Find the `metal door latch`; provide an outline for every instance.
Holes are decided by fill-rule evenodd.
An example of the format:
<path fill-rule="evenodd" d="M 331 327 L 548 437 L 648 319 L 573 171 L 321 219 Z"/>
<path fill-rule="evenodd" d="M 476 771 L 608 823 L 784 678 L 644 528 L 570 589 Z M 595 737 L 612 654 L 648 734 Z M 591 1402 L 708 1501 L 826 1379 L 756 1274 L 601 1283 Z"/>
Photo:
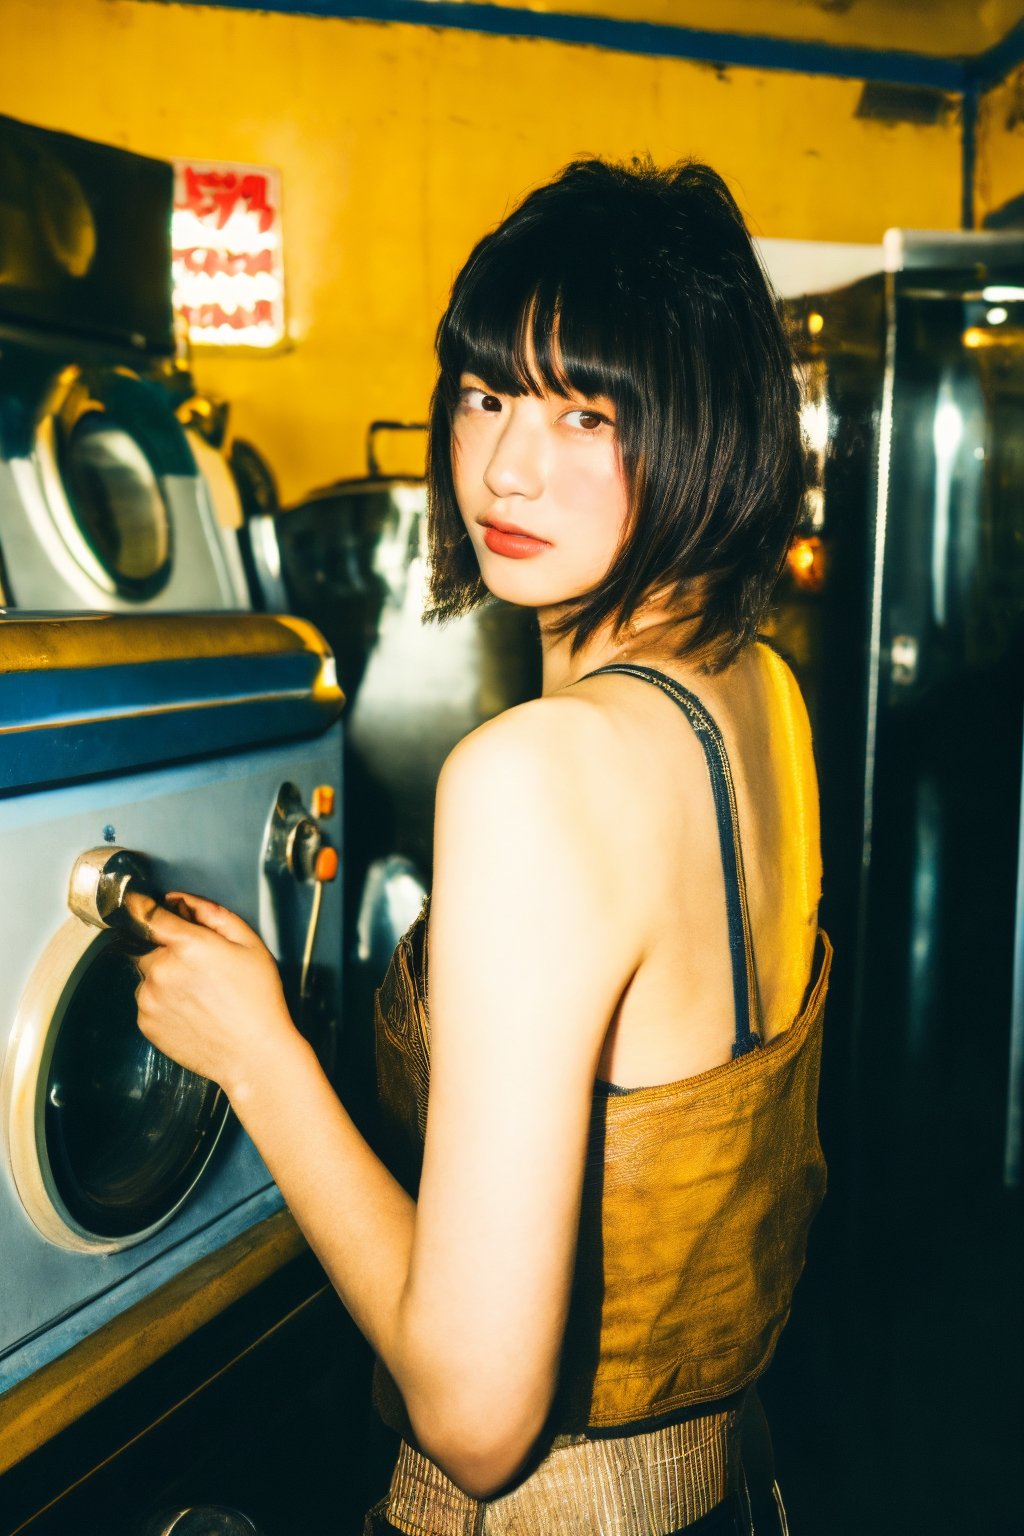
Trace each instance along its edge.
<path fill-rule="evenodd" d="M 68 905 L 71 911 L 83 921 L 98 928 L 110 928 L 140 938 L 138 922 L 124 904 L 129 889 L 155 903 L 157 899 L 151 888 L 144 862 L 139 855 L 123 848 L 105 845 L 85 852 L 77 858 L 71 872 L 68 894 Z"/>

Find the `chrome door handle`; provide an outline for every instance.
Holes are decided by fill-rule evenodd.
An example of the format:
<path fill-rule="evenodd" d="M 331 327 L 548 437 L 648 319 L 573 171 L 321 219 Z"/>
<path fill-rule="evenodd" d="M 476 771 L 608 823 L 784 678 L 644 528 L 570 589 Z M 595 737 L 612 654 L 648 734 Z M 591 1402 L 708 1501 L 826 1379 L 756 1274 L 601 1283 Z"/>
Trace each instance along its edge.
<path fill-rule="evenodd" d="M 68 905 L 71 911 L 83 921 L 98 928 L 110 928 L 130 936 L 138 941 L 141 936 L 139 925 L 124 903 L 129 891 L 145 896 L 155 903 L 159 900 L 152 889 L 143 858 L 129 850 L 108 845 L 89 850 L 77 858 L 71 872 L 68 894 Z"/>

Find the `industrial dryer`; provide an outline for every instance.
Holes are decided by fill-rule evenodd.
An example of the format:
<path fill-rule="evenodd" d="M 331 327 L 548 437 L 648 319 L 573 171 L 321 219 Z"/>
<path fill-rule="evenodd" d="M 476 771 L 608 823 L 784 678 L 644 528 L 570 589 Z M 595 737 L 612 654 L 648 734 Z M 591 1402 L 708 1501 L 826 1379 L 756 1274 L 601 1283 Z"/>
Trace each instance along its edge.
<path fill-rule="evenodd" d="M 330 1070 L 340 1009 L 340 888 L 335 879 L 340 841 L 340 695 L 331 656 L 316 631 L 302 621 L 226 614 L 127 618 L 111 615 L 0 619 L 0 917 L 4 962 L 0 972 L 0 1228 L 4 1259 L 4 1303 L 0 1316 L 0 1416 L 37 1371 L 283 1205 L 261 1159 L 213 1085 L 179 1068 L 148 1044 L 137 1029 L 130 936 L 117 926 L 118 901 L 128 883 L 142 881 L 154 894 L 173 887 L 195 890 L 229 906 L 257 928 L 279 960 L 294 1015 Z"/>
<path fill-rule="evenodd" d="M 246 608 L 250 602 L 234 532 L 219 528 L 210 493 L 165 381 L 176 354 L 171 295 L 170 224 L 173 200 L 172 166 L 109 146 L 0 118 L 0 243 L 5 267 L 0 290 L 0 603 L 28 610 L 148 611 Z"/>

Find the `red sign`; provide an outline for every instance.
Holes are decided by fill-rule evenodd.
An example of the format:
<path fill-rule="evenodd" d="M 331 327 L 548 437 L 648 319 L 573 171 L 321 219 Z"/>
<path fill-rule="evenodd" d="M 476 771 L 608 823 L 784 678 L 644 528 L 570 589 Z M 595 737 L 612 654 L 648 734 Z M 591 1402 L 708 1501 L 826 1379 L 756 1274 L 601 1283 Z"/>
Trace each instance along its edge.
<path fill-rule="evenodd" d="M 176 195 L 172 230 L 175 306 L 187 321 L 191 341 L 198 345 L 271 347 L 284 340 L 284 292 L 280 213 L 280 176 L 276 170 L 226 163 L 177 161 L 176 166 Z"/>

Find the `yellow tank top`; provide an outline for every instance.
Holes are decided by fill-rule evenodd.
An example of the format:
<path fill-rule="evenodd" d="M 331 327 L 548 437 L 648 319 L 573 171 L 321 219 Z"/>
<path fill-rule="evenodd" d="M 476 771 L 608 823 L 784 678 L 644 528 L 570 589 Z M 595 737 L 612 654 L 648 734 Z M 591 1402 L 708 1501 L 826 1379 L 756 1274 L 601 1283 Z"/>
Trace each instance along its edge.
<path fill-rule="evenodd" d="M 823 1196 L 826 1174 L 815 1122 L 822 1026 L 832 950 L 821 930 L 802 1010 L 789 1028 L 762 1044 L 734 790 L 722 735 L 698 699 L 663 673 L 624 663 L 597 670 L 627 672 L 659 686 L 687 713 L 704 750 L 715 797 L 725 875 L 736 1012 L 736 1041 L 730 1062 L 676 1082 L 625 1090 L 597 1081 L 594 1089 L 575 1272 L 557 1390 L 549 1424 L 550 1438 L 632 1432 L 723 1406 L 764 1372 L 781 1332 L 804 1261 L 808 1229 Z M 430 1064 L 426 961 L 428 900 L 398 945 L 374 1001 L 378 1082 L 389 1166 L 411 1191 L 417 1184 L 425 1130 Z M 398 1388 L 378 1364 L 374 1396 L 382 1418 L 408 1440 L 412 1434 Z"/>

